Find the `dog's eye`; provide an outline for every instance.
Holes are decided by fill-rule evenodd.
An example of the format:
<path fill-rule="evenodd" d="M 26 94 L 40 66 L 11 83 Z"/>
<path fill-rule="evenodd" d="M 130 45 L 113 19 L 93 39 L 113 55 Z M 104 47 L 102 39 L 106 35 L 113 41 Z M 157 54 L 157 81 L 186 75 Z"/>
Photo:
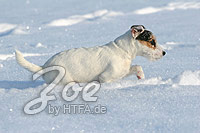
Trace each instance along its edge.
<path fill-rule="evenodd" d="M 151 40 L 150 42 L 153 47 L 156 47 L 156 43 L 155 40 Z"/>

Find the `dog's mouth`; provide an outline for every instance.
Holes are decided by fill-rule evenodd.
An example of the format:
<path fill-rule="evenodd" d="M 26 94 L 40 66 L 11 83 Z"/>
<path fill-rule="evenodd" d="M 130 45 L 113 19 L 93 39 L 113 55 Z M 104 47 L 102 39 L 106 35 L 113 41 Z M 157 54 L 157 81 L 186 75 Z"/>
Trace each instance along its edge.
<path fill-rule="evenodd" d="M 145 49 L 144 50 L 142 54 L 144 57 L 151 61 L 155 61 L 160 59 L 164 56 L 162 52 L 162 50 L 157 49 L 153 50 Z"/>

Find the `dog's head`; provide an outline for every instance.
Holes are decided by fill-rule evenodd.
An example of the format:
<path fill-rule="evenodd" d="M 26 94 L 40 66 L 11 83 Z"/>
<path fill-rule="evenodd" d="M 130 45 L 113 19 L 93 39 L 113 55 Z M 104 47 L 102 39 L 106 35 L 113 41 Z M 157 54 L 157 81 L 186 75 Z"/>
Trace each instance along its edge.
<path fill-rule="evenodd" d="M 166 53 L 158 44 L 155 37 L 151 31 L 146 30 L 144 26 L 142 25 L 133 25 L 131 28 L 132 35 L 133 37 L 137 42 L 139 50 L 139 55 L 143 56 L 149 59 L 150 60 L 157 60 L 163 57 Z"/>

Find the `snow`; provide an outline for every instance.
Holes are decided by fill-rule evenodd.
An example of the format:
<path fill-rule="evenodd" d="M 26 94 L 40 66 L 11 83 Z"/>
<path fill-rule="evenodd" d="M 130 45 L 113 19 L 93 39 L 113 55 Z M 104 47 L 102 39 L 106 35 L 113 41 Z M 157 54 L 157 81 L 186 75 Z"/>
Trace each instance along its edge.
<path fill-rule="evenodd" d="M 25 30 L 25 28 L 21 26 L 13 25 L 15 24 L 4 23 L 0 23 L 0 36 L 5 36 L 13 33 L 14 34 L 28 34 Z"/>
<path fill-rule="evenodd" d="M 161 1 L 156 0 L 144 1 L 126 1 L 116 0 L 115 2 L 103 0 L 96 1 L 90 0 L 83 2 L 80 0 L 57 1 L 51 0 L 27 0 L 15 1 L 8 0 L 1 1 L 0 8 L 0 87 L 0 132 L 21 132 L 19 133 L 28 132 L 78 132 L 82 133 L 91 132 L 199 132 L 200 128 L 200 58 L 200 1 L 196 0 L 188 1 L 189 0 Z M 99 104 L 107 107 L 107 114 L 66 114 L 60 113 L 56 116 L 48 113 L 48 108 L 44 111 L 35 115 L 28 115 L 23 112 L 24 106 L 31 100 L 40 96 L 40 92 L 47 86 L 42 79 L 36 81 L 32 81 L 32 74 L 18 65 L 15 60 L 14 55 L 14 50 L 17 49 L 21 51 L 27 60 L 38 65 L 43 65 L 50 57 L 58 52 L 71 48 L 84 47 L 90 47 L 104 44 L 111 41 L 128 30 L 134 24 L 142 24 L 154 33 L 158 42 L 166 51 L 167 55 L 160 60 L 155 62 L 151 62 L 141 57 L 136 58 L 132 63 L 143 66 L 146 79 L 142 80 L 137 80 L 136 76 L 131 76 L 112 83 L 106 83 L 101 85 L 101 89 L 95 94 L 98 98 L 97 102 L 84 102 L 80 95 L 75 101 L 69 103 L 63 100 L 61 96 L 61 90 L 56 88 L 50 93 L 56 95 L 57 100 L 49 102 L 54 106 L 61 106 L 64 104 L 88 104 L 91 106 L 95 106 Z"/>
<path fill-rule="evenodd" d="M 71 16 L 65 19 L 62 19 L 54 20 L 48 24 L 46 25 L 49 26 L 69 26 L 83 22 L 83 21 L 95 19 L 102 17 L 107 17 L 116 16 L 123 15 L 123 13 L 119 12 L 109 11 L 104 9 L 104 10 L 95 11 L 95 12 L 87 14 L 81 15 L 77 15 Z"/>
<path fill-rule="evenodd" d="M 196 71 L 193 71 L 195 72 L 189 71 L 185 71 L 180 75 L 178 76 L 176 80 L 177 80 L 179 85 L 200 85 L 200 70 Z"/>
<path fill-rule="evenodd" d="M 47 48 L 46 47 L 46 46 L 39 42 L 39 43 L 36 44 L 36 48 L 41 47 Z"/>
<path fill-rule="evenodd" d="M 4 23 L 0 24 L 0 33 L 8 32 L 9 31 L 15 28 L 17 26 L 10 24 L 9 24 Z"/>
<path fill-rule="evenodd" d="M 14 53 L 12 54 L 0 54 L 0 60 L 7 60 L 11 58 L 11 59 L 15 59 L 15 54 Z M 37 54 L 33 53 L 23 53 L 24 58 L 25 57 L 34 56 L 38 56 L 47 55 L 45 54 L 39 54 L 35 53 Z M 45 46 L 41 45 L 41 43 L 39 43 L 35 46 L 38 47 L 43 47 Z"/>
<path fill-rule="evenodd" d="M 171 2 L 173 3 L 169 3 L 167 6 L 163 7 L 156 8 L 154 7 L 149 7 L 137 10 L 137 11 L 134 12 L 137 14 L 149 14 L 158 12 L 167 10 L 171 11 L 179 9 L 184 9 L 182 10 L 191 9 L 199 9 L 200 7 L 200 2 Z"/>

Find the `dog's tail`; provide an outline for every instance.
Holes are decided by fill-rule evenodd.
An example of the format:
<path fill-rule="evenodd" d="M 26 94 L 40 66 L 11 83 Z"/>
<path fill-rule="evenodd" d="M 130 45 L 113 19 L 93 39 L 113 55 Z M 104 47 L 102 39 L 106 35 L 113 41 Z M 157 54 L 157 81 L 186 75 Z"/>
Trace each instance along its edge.
<path fill-rule="evenodd" d="M 24 59 L 24 58 L 21 52 L 17 50 L 15 50 L 15 56 L 18 63 L 20 65 L 26 69 L 34 73 L 42 69 L 42 67 L 36 65 L 31 63 Z"/>

